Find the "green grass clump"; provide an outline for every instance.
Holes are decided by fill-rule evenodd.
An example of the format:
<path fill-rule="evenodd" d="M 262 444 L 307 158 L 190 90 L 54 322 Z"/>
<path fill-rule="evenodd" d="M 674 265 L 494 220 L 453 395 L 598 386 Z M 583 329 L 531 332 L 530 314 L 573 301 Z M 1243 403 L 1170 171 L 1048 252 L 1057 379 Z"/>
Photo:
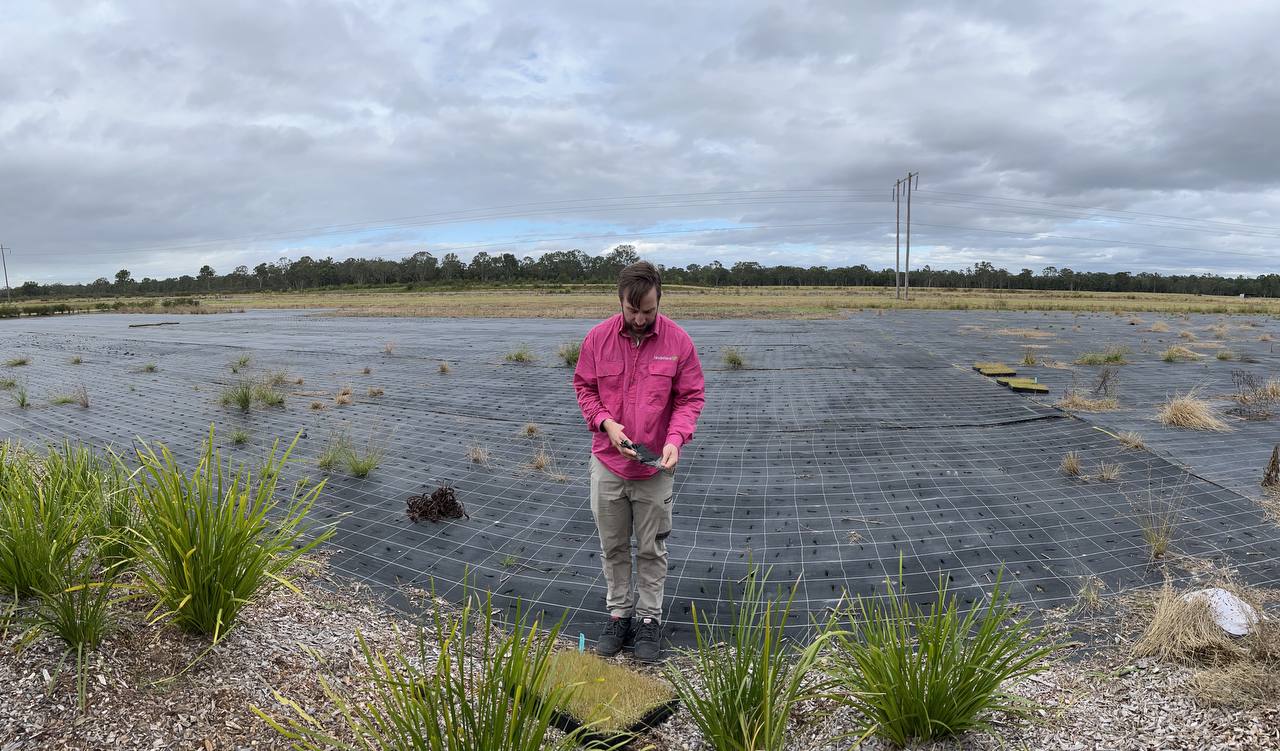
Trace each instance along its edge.
<path fill-rule="evenodd" d="M 274 387 L 271 382 L 262 382 L 253 385 L 252 390 L 253 397 L 260 405 L 268 407 L 283 407 L 285 402 L 285 395 Z"/>
<path fill-rule="evenodd" d="M 251 363 L 251 356 L 248 354 L 243 354 L 229 364 L 230 369 L 233 374 L 237 374 Z"/>
<path fill-rule="evenodd" d="M 560 627 L 543 636 L 536 621 L 505 634 L 492 622 L 492 599 L 467 596 L 460 612 L 436 606 L 430 635 L 421 631 L 417 652 L 376 653 L 360 636 L 359 643 L 367 665 L 362 687 L 345 693 L 321 676 L 322 688 L 335 708 L 343 731 L 333 736 L 299 704 L 275 691 L 275 699 L 291 712 L 279 720 L 255 706 L 254 711 L 296 748 L 310 751 L 333 748 L 452 751 L 567 751 L 576 747 L 580 730 L 554 739 L 550 731 L 556 710 L 565 703 L 569 689 L 548 687 L 548 665 Z"/>
<path fill-rule="evenodd" d="M 884 597 L 858 598 L 845 614 L 849 629 L 836 633 L 836 652 L 832 672 L 847 703 L 865 720 L 867 735 L 876 735 L 897 746 L 980 730 L 993 731 L 992 718 L 1001 714 L 1007 719 L 1031 719 L 1035 706 L 1005 690 L 1002 685 L 1044 671 L 1046 658 L 1059 648 L 1042 633 L 1033 633 L 1028 621 L 1020 618 L 997 580 L 989 599 L 962 615 L 957 597 L 948 592 L 945 576 L 939 580 L 936 601 L 928 605 L 912 604 L 902 588 L 900 571 L 897 585 L 888 583 Z"/>
<path fill-rule="evenodd" d="M 30 406 L 30 402 L 28 392 L 26 386 L 22 384 L 18 384 L 12 392 L 16 406 L 22 409 L 26 409 Z"/>
<path fill-rule="evenodd" d="M 140 371 L 146 373 L 153 373 L 157 371 L 158 367 L 156 363 L 147 363 L 140 367 Z"/>
<path fill-rule="evenodd" d="M 230 435 L 230 441 L 232 445 L 239 446 L 247 444 L 250 437 L 248 431 L 243 429 L 234 429 Z"/>
<path fill-rule="evenodd" d="M 211 636 L 215 644 L 234 626 L 242 608 L 280 585 L 292 587 L 283 575 L 297 560 L 333 534 L 331 527 L 312 537 L 305 519 L 324 483 L 305 490 L 296 489 L 283 509 L 275 493 L 280 472 L 298 442 L 297 436 L 278 458 L 275 444 L 255 478 L 245 466 L 234 470 L 215 450 L 212 428 L 194 470 L 183 470 L 165 446 L 140 445 L 136 453 L 141 466 L 138 501 L 136 574 L 141 588 L 157 600 L 156 608 L 188 630 Z"/>
<path fill-rule="evenodd" d="M 352 446 L 348 445 L 344 458 L 349 474 L 358 478 L 365 478 L 380 465 L 384 455 L 383 449 L 370 441 L 363 452 L 358 452 Z"/>
<path fill-rule="evenodd" d="M 75 365 L 82 364 L 83 360 L 82 357 L 77 355 L 78 356 L 73 356 L 70 360 L 70 364 Z"/>
<path fill-rule="evenodd" d="M 798 703 L 820 696 L 826 684 L 805 681 L 828 637 L 819 637 L 802 650 L 793 648 L 784 636 L 784 628 L 794 600 L 796 588 L 792 586 L 790 596 L 782 603 L 766 597 L 765 582 L 768 576 L 753 565 L 748 574 L 742 596 L 732 603 L 733 619 L 729 627 L 716 627 L 702 620 L 696 605 L 692 608 L 696 645 L 689 655 L 698 678 L 697 682 L 673 663 L 668 663 L 664 672 L 709 746 L 716 749 L 749 749 L 753 751 L 778 751 L 786 747 L 788 718 Z"/>
<path fill-rule="evenodd" d="M 1087 352 L 1083 354 L 1076 360 L 1076 364 L 1085 365 L 1126 364 L 1125 355 L 1129 353 L 1126 348 L 1118 346 L 1107 347 L 1103 352 Z"/>
<path fill-rule="evenodd" d="M 8 360 L 4 363 L 6 367 L 14 367 L 25 366 L 30 363 L 30 359 L 26 357 L 16 357 Z"/>
<path fill-rule="evenodd" d="M 508 353 L 505 357 L 506 362 L 519 363 L 530 363 L 534 361 L 535 357 L 529 346 L 525 344 L 521 344 L 518 348 Z"/>
<path fill-rule="evenodd" d="M 317 460 L 317 466 L 324 471 L 332 471 L 344 462 L 345 457 L 351 450 L 350 439 L 344 434 L 335 434 L 330 437 Z"/>
<path fill-rule="evenodd" d="M 82 499 L 57 478 L 47 483 L 47 464 L 38 461 L 10 442 L 0 443 L 0 592 L 20 597 L 54 589 L 56 572 L 65 571 L 85 537 L 81 504 Z"/>
<path fill-rule="evenodd" d="M 575 368 L 580 356 L 581 346 L 581 342 L 575 341 L 570 341 L 562 344 L 557 351 L 557 354 L 568 368 Z"/>
<path fill-rule="evenodd" d="M 14 388 L 17 384 L 16 380 L 12 378 L 4 378 L 0 380 L 0 390 L 9 390 Z"/>
<path fill-rule="evenodd" d="M 745 361 L 741 352 L 735 347 L 726 347 L 723 351 L 722 358 L 726 367 L 735 370 L 742 369 L 745 365 Z"/>
<path fill-rule="evenodd" d="M 76 396 L 68 394 L 64 394 L 60 395 L 56 395 L 51 398 L 51 403 L 54 405 L 63 405 L 76 403 L 78 401 Z"/>
<path fill-rule="evenodd" d="M 254 385 L 251 381 L 243 380 L 223 390 L 220 399 L 221 406 L 236 406 L 243 412 L 249 412 L 252 406 L 255 392 Z"/>

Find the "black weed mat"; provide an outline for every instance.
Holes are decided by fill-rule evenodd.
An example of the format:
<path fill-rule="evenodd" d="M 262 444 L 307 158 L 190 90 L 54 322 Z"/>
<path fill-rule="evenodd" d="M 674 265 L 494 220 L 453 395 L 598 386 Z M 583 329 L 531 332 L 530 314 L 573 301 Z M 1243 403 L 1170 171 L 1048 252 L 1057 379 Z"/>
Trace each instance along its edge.
<path fill-rule="evenodd" d="M 1112 593 L 1158 584 L 1164 573 L 1150 565 L 1133 505 L 1170 496 L 1178 505 L 1177 554 L 1237 568 L 1243 580 L 1258 584 L 1280 583 L 1280 532 L 1243 493 L 1260 478 L 1278 423 L 1249 423 L 1228 434 L 1207 436 L 1155 427 L 1148 405 L 1169 392 L 1209 381 L 1222 390 L 1233 366 L 1276 372 L 1279 361 L 1256 336 L 1280 327 L 1265 320 L 1251 343 L 1231 342 L 1256 363 L 1203 362 L 1182 368 L 1162 363 L 1154 353 L 1172 334 L 1140 333 L 1122 317 L 1051 314 L 901 312 L 831 321 L 695 321 L 687 323 L 707 370 L 708 400 L 698 435 L 685 452 L 676 479 L 675 531 L 669 539 L 668 634 L 674 643 L 690 644 L 690 604 L 719 619 L 753 561 L 771 568 L 776 584 L 800 582 L 793 622 L 799 627 L 839 602 L 843 592 L 875 596 L 902 565 L 908 591 L 924 598 L 945 575 L 952 590 L 971 600 L 990 588 L 1000 568 L 1013 599 L 1034 609 L 1070 606 L 1085 576 L 1099 576 Z M 180 455 L 192 456 L 213 422 L 225 454 L 253 465 L 270 445 L 302 433 L 288 480 L 325 478 L 315 463 L 327 443 L 344 434 L 357 452 L 381 447 L 384 460 L 365 480 L 333 471 L 313 515 L 337 523 L 335 569 L 380 587 L 412 584 L 457 599 L 465 575 L 494 594 L 496 605 L 513 611 L 516 599 L 555 620 L 568 611 L 567 633 L 594 636 L 602 618 L 604 590 L 587 488 L 588 433 L 578 413 L 569 371 L 554 356 L 561 343 L 582 338 L 591 321 L 339 318 L 292 312 L 254 312 L 240 315 L 184 316 L 175 326 L 128 328 L 170 316 L 102 315 L 0 322 L 0 361 L 26 355 L 31 364 L 0 369 L 27 388 L 32 405 L 22 410 L 0 392 L 0 434 L 35 444 L 69 438 L 126 448 L 136 438 L 165 441 Z M 1067 360 L 1116 339 L 1135 346 L 1121 377 L 1122 412 L 1074 419 L 1051 407 L 1064 386 L 1092 378 L 1097 369 L 1016 368 L 1051 385 L 1049 398 L 1016 395 L 968 368 L 975 359 L 1017 363 L 1031 345 L 1041 360 Z M 287 404 L 243 413 L 219 405 L 220 391 L 244 378 L 264 379 L 277 372 Z M 406 515 L 406 501 L 448 484 L 471 518 L 413 524 Z M 1078 450 L 1088 476 L 1107 462 L 1121 465 L 1116 482 L 1066 477 L 1057 469 L 1065 452 Z M 1139 424 L 1152 451 L 1128 451 L 1095 424 L 1113 431 Z M 90 408 L 50 403 L 81 385 L 89 391 Z M 742 351 L 747 368 L 731 372 L 720 363 L 726 345 Z M 524 343 L 536 354 L 533 364 L 507 364 L 504 356 Z M 235 428 L 251 435 L 245 447 L 229 445 Z M 334 396 L 349 386 L 354 404 L 339 407 Z M 552 458 L 541 471 L 532 467 L 539 450 Z M 229 366 L 244 354 L 251 360 L 237 375 Z"/>

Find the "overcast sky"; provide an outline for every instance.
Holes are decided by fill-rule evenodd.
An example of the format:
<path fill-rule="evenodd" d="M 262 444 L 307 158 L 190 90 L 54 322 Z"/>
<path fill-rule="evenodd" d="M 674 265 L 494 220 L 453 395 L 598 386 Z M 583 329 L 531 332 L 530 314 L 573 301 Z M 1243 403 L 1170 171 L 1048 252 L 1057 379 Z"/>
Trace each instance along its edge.
<path fill-rule="evenodd" d="M 912 264 L 956 269 L 984 259 L 1006 267 L 1259 274 L 1280 272 L 1280 44 L 1280 2 L 1039 3 L 719 2 L 217 2 L 28 2 L 7 2 L 0 30 L 0 242 L 9 247 L 10 281 L 87 281 L 128 267 L 138 279 L 310 255 L 403 257 L 417 250 L 530 254 L 575 247 L 594 254 L 626 241 L 668 266 L 753 259 L 764 264 L 894 265 L 893 181 L 912 169 L 921 173 L 913 203 Z"/>

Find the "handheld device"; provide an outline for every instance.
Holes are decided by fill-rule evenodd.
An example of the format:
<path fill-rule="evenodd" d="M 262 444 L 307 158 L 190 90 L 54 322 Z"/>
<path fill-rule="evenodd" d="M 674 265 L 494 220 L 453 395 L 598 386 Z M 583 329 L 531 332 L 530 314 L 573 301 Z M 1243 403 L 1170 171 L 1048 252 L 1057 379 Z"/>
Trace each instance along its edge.
<path fill-rule="evenodd" d="M 638 444 L 627 440 L 622 440 L 619 445 L 635 452 L 640 463 L 667 471 L 671 471 L 661 466 L 661 457 L 642 444 Z"/>

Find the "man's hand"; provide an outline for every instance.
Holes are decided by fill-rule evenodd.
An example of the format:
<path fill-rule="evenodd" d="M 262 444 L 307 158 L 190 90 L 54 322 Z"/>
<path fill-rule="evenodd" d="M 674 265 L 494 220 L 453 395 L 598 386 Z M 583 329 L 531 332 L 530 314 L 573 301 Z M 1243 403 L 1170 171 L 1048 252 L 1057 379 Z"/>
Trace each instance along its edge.
<path fill-rule="evenodd" d="M 679 460 L 679 448 L 670 442 L 664 445 L 661 461 L 661 468 L 668 471 L 673 471 Z"/>
<path fill-rule="evenodd" d="M 634 460 L 638 459 L 637 454 L 631 449 L 623 447 L 621 443 L 629 440 L 624 431 L 624 426 L 611 419 L 606 419 L 602 424 L 614 448 L 625 457 Z"/>

